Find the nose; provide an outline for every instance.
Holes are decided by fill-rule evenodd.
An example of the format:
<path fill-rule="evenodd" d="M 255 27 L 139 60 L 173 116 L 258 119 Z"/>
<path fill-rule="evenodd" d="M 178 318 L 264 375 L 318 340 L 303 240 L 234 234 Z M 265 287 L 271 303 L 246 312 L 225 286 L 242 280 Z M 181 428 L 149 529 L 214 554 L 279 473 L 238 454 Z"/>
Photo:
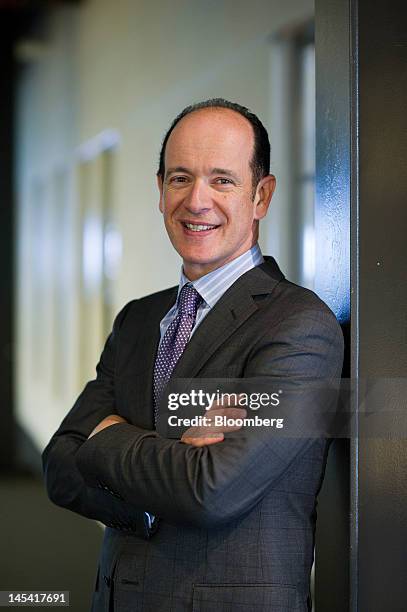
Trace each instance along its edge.
<path fill-rule="evenodd" d="M 199 214 L 204 213 L 211 209 L 212 205 L 210 197 L 210 192 L 209 188 L 202 179 L 196 179 L 193 183 L 186 199 L 184 203 L 185 207 L 190 213 L 198 215 Z"/>

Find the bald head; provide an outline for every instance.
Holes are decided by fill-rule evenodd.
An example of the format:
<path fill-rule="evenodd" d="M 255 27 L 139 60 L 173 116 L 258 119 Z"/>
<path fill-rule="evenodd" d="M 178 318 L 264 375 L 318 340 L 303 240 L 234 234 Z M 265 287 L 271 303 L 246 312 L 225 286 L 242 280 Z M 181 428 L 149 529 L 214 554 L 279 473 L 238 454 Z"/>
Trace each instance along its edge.
<path fill-rule="evenodd" d="M 188 169 L 194 172 L 197 165 L 204 163 L 204 171 L 208 174 L 215 170 L 222 170 L 241 179 L 248 171 L 252 172 L 251 167 L 254 145 L 254 137 L 253 130 L 248 120 L 232 110 L 220 108 L 208 108 L 195 111 L 182 118 L 174 128 L 168 139 L 165 152 L 164 165 L 164 179 L 171 171 L 183 169 L 188 161 Z"/>
<path fill-rule="evenodd" d="M 202 110 L 215 111 L 227 110 L 232 111 L 247 122 L 251 128 L 253 141 L 251 156 L 249 161 L 252 177 L 253 197 L 258 183 L 263 177 L 268 175 L 270 163 L 270 146 L 267 132 L 258 117 L 252 113 L 245 107 L 221 98 L 217 98 L 202 102 L 186 107 L 173 121 L 164 138 L 160 153 L 159 166 L 157 174 L 163 180 L 166 169 L 165 166 L 165 156 L 167 144 L 172 132 L 181 120 L 192 114 Z M 222 129 L 221 124 L 218 129 Z"/>

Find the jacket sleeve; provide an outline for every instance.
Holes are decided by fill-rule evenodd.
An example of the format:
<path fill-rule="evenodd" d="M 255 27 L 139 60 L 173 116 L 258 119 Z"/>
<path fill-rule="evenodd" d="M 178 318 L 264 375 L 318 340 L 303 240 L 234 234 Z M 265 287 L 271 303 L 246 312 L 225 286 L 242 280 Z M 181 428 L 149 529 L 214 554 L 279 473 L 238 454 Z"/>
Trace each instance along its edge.
<path fill-rule="evenodd" d="M 265 430 L 255 436 L 244 430 L 226 434 L 224 442 L 202 447 L 197 447 L 161 437 L 156 431 L 145 430 L 130 424 L 122 423 L 106 428 L 81 445 L 76 454 L 77 465 L 88 486 L 95 487 L 99 481 L 105 482 L 128 502 L 176 524 L 189 524 L 202 527 L 212 527 L 226 523 L 250 511 L 278 481 L 297 458 L 319 440 L 302 437 L 274 437 Z M 331 380 L 340 378 L 343 358 L 343 336 L 335 317 L 324 305 L 286 318 L 272 334 L 268 334 L 253 348 L 244 373 L 245 377 L 269 376 L 303 379 L 309 377 Z M 300 409 L 306 411 L 313 408 L 305 403 Z"/>
<path fill-rule="evenodd" d="M 119 330 L 126 316 L 130 304 L 129 302 L 116 317 L 112 331 L 107 340 L 99 362 L 96 368 L 96 379 L 88 383 L 72 408 L 44 450 L 42 456 L 43 467 L 47 492 L 50 499 L 56 504 L 88 518 L 98 520 L 106 525 L 122 529 L 136 530 L 142 526 L 143 516 L 117 493 L 101 483 L 91 486 L 86 484 L 76 464 L 75 454 L 87 439 L 94 427 L 107 415 L 116 413 L 114 389 L 114 381 L 115 359 Z"/>

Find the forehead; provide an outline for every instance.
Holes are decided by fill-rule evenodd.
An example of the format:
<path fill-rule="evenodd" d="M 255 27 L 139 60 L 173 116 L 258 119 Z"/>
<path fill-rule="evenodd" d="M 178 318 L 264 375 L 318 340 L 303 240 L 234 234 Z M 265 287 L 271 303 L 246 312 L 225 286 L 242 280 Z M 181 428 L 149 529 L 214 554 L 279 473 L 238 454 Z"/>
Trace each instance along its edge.
<path fill-rule="evenodd" d="M 165 155 L 165 165 L 185 165 L 196 163 L 206 163 L 221 167 L 227 167 L 231 165 L 247 166 L 252 157 L 254 141 L 253 129 L 249 121 L 238 113 L 232 110 L 215 108 L 217 109 L 202 109 L 191 113 L 182 119 L 176 126 L 168 139 Z"/>

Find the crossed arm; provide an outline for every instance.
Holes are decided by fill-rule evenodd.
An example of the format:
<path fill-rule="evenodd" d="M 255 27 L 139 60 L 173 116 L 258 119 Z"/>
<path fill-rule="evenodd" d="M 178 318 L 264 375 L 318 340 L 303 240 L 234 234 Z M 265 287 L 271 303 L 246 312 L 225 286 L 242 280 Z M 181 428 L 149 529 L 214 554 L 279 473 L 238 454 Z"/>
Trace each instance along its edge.
<path fill-rule="evenodd" d="M 284 474 L 291 464 L 316 441 L 310 439 L 269 437 L 265 432 L 255 436 L 243 431 L 227 434 L 221 443 L 199 444 L 197 438 L 188 439 L 188 431 L 180 441 L 163 438 L 155 431 L 147 430 L 123 421 L 115 412 L 114 393 L 115 375 L 114 370 L 115 354 L 120 326 L 126 314 L 126 307 L 118 316 L 97 368 L 97 380 L 89 383 L 44 452 L 44 464 L 48 491 L 52 500 L 79 513 L 106 522 L 113 515 L 135 516 L 145 510 L 174 523 L 210 527 L 227 522 L 244 514 L 254 507 Z M 329 312 L 304 311 L 301 316 L 289 317 L 271 337 L 265 336 L 253 350 L 244 376 L 318 376 L 322 378 L 339 378 L 342 362 L 343 341 L 339 327 Z M 100 489 L 102 482 L 113 496 Z"/>
<path fill-rule="evenodd" d="M 246 410 L 234 406 L 228 405 L 226 409 L 217 405 L 207 412 L 208 421 L 208 425 L 188 428 L 181 437 L 181 442 L 198 447 L 218 443 L 224 440 L 224 434 L 228 432 L 239 430 L 242 426 L 226 425 L 218 425 L 212 424 L 215 416 L 227 416 L 234 419 L 244 418 L 247 414 Z M 104 418 L 92 431 L 88 437 L 88 439 L 97 433 L 110 426 L 121 423 L 127 423 L 126 419 L 115 413 Z"/>

